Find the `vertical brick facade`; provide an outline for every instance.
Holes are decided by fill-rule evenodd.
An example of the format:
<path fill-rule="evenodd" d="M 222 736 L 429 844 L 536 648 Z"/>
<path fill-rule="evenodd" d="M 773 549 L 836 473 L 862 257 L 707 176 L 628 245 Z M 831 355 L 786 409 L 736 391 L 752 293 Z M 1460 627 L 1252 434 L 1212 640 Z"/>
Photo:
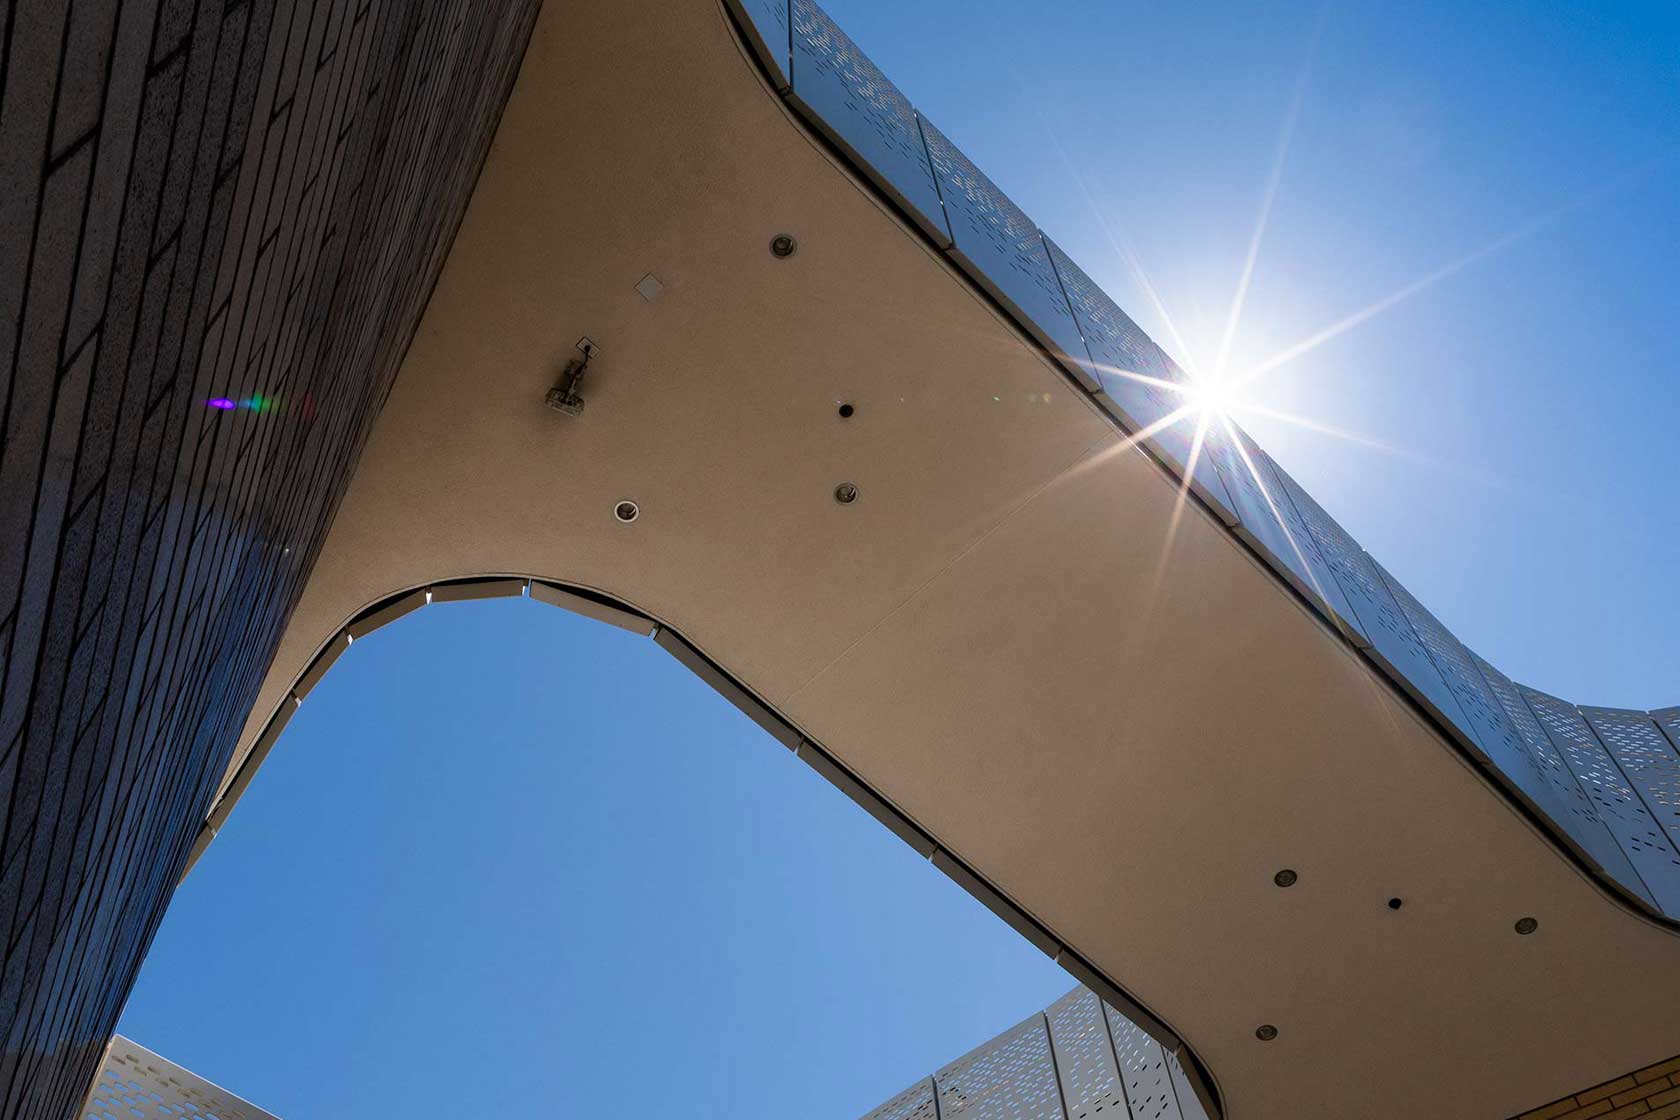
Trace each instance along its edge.
<path fill-rule="evenodd" d="M 58 1120 L 73 1113 L 95 1070 L 276 644 L 440 268 L 523 54 L 538 0 L 13 0 L 0 10 L 0 350 L 8 371 L 0 397 L 0 928 L 0 1116 Z"/>
<path fill-rule="evenodd" d="M 1638 1117 L 1647 1120 L 1680 1120 L 1680 1055 L 1522 1114 L 1512 1120 L 1631 1120 Z"/>

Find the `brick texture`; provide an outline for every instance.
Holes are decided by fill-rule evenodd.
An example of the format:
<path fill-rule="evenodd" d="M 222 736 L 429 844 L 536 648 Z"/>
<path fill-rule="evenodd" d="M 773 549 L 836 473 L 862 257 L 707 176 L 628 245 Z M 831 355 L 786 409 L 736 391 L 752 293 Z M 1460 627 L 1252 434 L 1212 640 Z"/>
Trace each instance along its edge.
<path fill-rule="evenodd" d="M 521 60 L 539 0 L 12 0 L 0 7 L 0 349 L 8 374 L 0 393 L 0 1025 L 0 1119 L 61 1120 L 72 1115 L 98 1064 L 273 651 L 437 276 Z"/>
<path fill-rule="evenodd" d="M 1521 1114 L 1511 1120 L 1629 1120 L 1636 1117 L 1645 1120 L 1680 1120 L 1680 1057 L 1674 1057 L 1581 1091 L 1571 1096 Z"/>

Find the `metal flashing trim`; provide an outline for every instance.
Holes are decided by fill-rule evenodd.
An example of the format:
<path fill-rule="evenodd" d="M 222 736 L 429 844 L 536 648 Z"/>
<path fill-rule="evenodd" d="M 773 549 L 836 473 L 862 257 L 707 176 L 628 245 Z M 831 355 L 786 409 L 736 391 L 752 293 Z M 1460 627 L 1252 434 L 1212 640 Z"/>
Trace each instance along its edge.
<path fill-rule="evenodd" d="M 1205 1077 L 1201 1075 L 1198 1068 L 1193 1076 L 1195 1058 L 1187 1051 L 1166 1053 L 1166 1060 L 1180 1111 L 1185 1120 L 1205 1120 L 1210 1113 L 1217 1109 L 1217 1102 Z M 1180 1058 L 1181 1053 L 1190 1058 L 1192 1064 L 1188 1067 Z"/>
<path fill-rule="evenodd" d="M 1057 961 L 1064 948 L 1061 943 L 1026 915 L 1025 911 L 997 891 L 959 860 L 943 849 L 936 849 L 929 858 L 935 866 L 1047 956 Z"/>
<path fill-rule="evenodd" d="M 522 578 L 493 578 L 489 579 L 469 579 L 431 584 L 431 603 L 523 596 L 528 580 Z"/>
<path fill-rule="evenodd" d="M 1124 1016 L 1153 1040 L 1168 1049 L 1175 1050 L 1183 1044 L 1178 1036 L 1155 1016 L 1137 1003 L 1072 950 L 1064 946 L 1054 961 L 1083 986 L 1095 992 L 1102 1002 Z"/>
<path fill-rule="evenodd" d="M 382 601 L 359 616 L 346 628 L 352 639 L 359 639 L 374 631 L 427 604 L 427 588 L 419 588 Z"/>
<path fill-rule="evenodd" d="M 347 631 L 340 629 L 326 643 L 310 664 L 291 691 L 298 700 L 305 699 L 331 666 L 352 643 Z"/>
<path fill-rule="evenodd" d="M 676 633 L 661 626 L 653 637 L 655 642 L 788 749 L 796 751 L 802 739 L 801 734 Z"/>
<path fill-rule="evenodd" d="M 657 626 L 651 619 L 598 599 L 588 597 L 553 584 L 533 579 L 530 583 L 530 598 L 645 637 L 652 637 Z"/>
<path fill-rule="evenodd" d="M 219 831 L 301 704 L 301 698 L 293 693 L 287 695 L 265 726 L 225 790 L 220 794 L 207 820 L 214 832 Z"/>
<path fill-rule="evenodd" d="M 1171 1030 L 994 888 L 843 765 L 824 748 L 763 703 L 674 630 L 601 593 L 536 578 L 497 577 L 451 581 L 396 594 L 376 602 L 339 630 L 322 651 L 333 650 L 331 659 L 318 656 L 306 671 L 312 687 L 350 643 L 353 630 L 370 631 L 430 602 L 514 596 L 529 587 L 530 598 L 650 636 L 671 655 L 846 795 L 1099 997 L 1114 1015 L 1123 1013 L 1167 1053 L 1184 1052 L 1183 1044 Z M 218 834 L 303 698 L 294 690 L 285 699 L 263 728 L 195 838 L 179 881 L 183 881 Z M 1189 1055 L 1190 1079 L 1209 1102 L 1216 1102 L 1193 1055 Z M 939 1120 L 937 1113 L 926 1114 L 910 1109 L 902 1120 Z M 1207 1104 L 1211 1116 L 1220 1115 L 1216 1103 Z M 442 589 L 458 589 L 463 593 L 439 596 Z"/>
<path fill-rule="evenodd" d="M 846 796 L 925 858 L 931 857 L 937 850 L 937 844 L 903 815 L 852 775 L 823 749 L 809 739 L 803 739 L 795 752 L 798 757 Z"/>

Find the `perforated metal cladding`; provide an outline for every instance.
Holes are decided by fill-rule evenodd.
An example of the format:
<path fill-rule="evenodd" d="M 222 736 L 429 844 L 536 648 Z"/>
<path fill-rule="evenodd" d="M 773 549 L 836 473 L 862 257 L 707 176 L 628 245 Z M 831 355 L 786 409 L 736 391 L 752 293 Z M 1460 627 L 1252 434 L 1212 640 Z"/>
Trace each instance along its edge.
<path fill-rule="evenodd" d="M 1518 686 L 1489 663 L 1472 653 L 1472 658 L 1515 731 L 1522 737 L 1535 766 L 1551 793 L 1547 802 L 1535 799 L 1601 869 L 1637 895 L 1654 904 L 1654 900 L 1573 773 L 1520 694 Z"/>
<path fill-rule="evenodd" d="M 940 1116 L 944 1120 L 1065 1120 L 1044 1017 L 1041 1012 L 940 1070 L 935 1076 Z"/>
<path fill-rule="evenodd" d="M 1046 1012 L 1063 1099 L 1070 1120 L 1086 1120 L 1093 1117 L 1126 1117 L 1124 1094 L 1100 1001 L 1094 992 L 1079 988 L 1052 1004 Z"/>
<path fill-rule="evenodd" d="M 1680 858 L 1602 744 L 1574 706 L 1548 695 L 1519 685 L 1521 694 L 1581 785 L 1594 802 L 1602 818 L 1660 908 L 1669 913 L 1680 913 Z"/>
<path fill-rule="evenodd" d="M 1463 727 L 1467 724 L 1455 698 L 1384 581 L 1374 560 L 1298 485 L 1286 479 L 1288 491 L 1327 564 L 1356 615 L 1358 625 L 1376 658 L 1395 681 L 1455 726 Z"/>
<path fill-rule="evenodd" d="M 1554 815 L 1568 812 L 1565 804 L 1555 801 L 1551 788 L 1499 701 L 1493 695 L 1472 653 L 1388 571 L 1379 565 L 1377 569 L 1457 701 L 1468 722 L 1461 728 L 1498 769 L 1511 778 L 1536 804 Z"/>
<path fill-rule="evenodd" d="M 154 1120 L 275 1120 L 274 1116 L 119 1035 L 113 1038 L 104 1062 L 82 1107 L 83 1120 Z"/>
<path fill-rule="evenodd" d="M 1680 756 L 1648 713 L 1615 709 L 1582 707 L 1581 712 L 1620 766 L 1671 843 L 1680 849 Z"/>
<path fill-rule="evenodd" d="M 867 1114 L 861 1120 L 938 1120 L 938 1113 L 935 1102 L 935 1090 L 932 1078 L 925 1078 Z"/>
<path fill-rule="evenodd" d="M 1238 513 L 1239 527 L 1287 580 L 1308 598 L 1328 602 L 1336 615 L 1349 620 L 1354 613 L 1321 555 L 1305 523 L 1282 484 L 1271 458 L 1238 428 L 1235 440 L 1224 431 L 1207 446 Z"/>
<path fill-rule="evenodd" d="M 724 0 L 745 34 L 749 44 L 770 73 L 774 85 L 780 90 L 788 89 L 789 53 L 790 41 L 789 0 Z"/>
<path fill-rule="evenodd" d="M 1181 1120 L 1182 1116 L 1163 1049 L 1156 1041 L 1114 1008 L 1104 1004 L 1107 1021 L 1118 1060 L 1123 1083 L 1133 1120 Z"/>
<path fill-rule="evenodd" d="M 1680 707 L 1669 708 L 1656 710 L 1650 713 L 1653 719 L 1665 733 L 1672 744 L 1680 751 Z"/>
<path fill-rule="evenodd" d="M 909 101 L 820 7 L 809 0 L 793 0 L 791 102 L 828 136 L 850 152 L 875 183 L 893 197 L 942 248 L 952 242 L 917 115 Z"/>
<path fill-rule="evenodd" d="M 1141 433 L 1185 409 L 1185 393 L 1156 383 L 1182 384 L 1182 374 L 1169 358 L 1051 238 L 1043 239 L 1087 348 L 1089 360 L 1078 362 L 1088 382 L 1101 390 L 1109 406 L 1131 433 Z M 1163 458 L 1168 460 L 1182 477 L 1191 459 L 1195 421 L 1187 414 L 1146 437 L 1146 442 Z M 1211 461 L 1198 456 L 1194 480 L 1201 497 L 1218 507 L 1229 508 L 1229 500 Z"/>
<path fill-rule="evenodd" d="M 1076 369 L 1088 363 L 1090 358 L 1038 227 L 925 117 L 920 121 L 951 232 L 953 257 L 970 277 L 1011 310 L 1038 341 Z"/>
<path fill-rule="evenodd" d="M 1208 1120 L 1207 1113 L 1196 1096 L 1179 1060 L 1176 1055 L 1167 1055 L 1169 1072 L 1179 1107 L 1185 1120 Z"/>

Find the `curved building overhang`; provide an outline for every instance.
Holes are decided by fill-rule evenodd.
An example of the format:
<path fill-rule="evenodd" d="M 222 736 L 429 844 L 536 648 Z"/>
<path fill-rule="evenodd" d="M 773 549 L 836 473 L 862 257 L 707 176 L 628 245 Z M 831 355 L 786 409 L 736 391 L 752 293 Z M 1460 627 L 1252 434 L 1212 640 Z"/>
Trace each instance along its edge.
<path fill-rule="evenodd" d="M 888 195 L 832 136 L 812 127 L 718 5 L 630 0 L 612 5 L 546 4 L 460 234 L 269 672 L 211 819 L 219 825 L 251 772 L 251 751 L 356 632 L 441 585 L 521 591 L 533 575 L 680 635 L 691 659 L 861 798 L 873 798 L 904 835 L 1112 1001 L 1121 1000 L 1216 1081 L 1225 1116 L 1420 1114 L 1501 1116 L 1676 1050 L 1676 932 L 1633 904 L 1442 720 L 1443 693 L 1406 689 L 1382 649 L 1312 576 L 1282 578 L 1219 470 L 1192 478 L 1197 500 L 1184 501 L 1164 436 L 1143 449 L 1115 419 L 1117 386 L 1065 366 L 1076 339 L 977 274 L 984 263 L 940 245 L 938 224 L 908 188 Z M 583 337 L 595 344 L 577 417 L 544 408 L 544 396 Z M 791 257 L 768 248 L 784 232 L 798 241 Z"/>

